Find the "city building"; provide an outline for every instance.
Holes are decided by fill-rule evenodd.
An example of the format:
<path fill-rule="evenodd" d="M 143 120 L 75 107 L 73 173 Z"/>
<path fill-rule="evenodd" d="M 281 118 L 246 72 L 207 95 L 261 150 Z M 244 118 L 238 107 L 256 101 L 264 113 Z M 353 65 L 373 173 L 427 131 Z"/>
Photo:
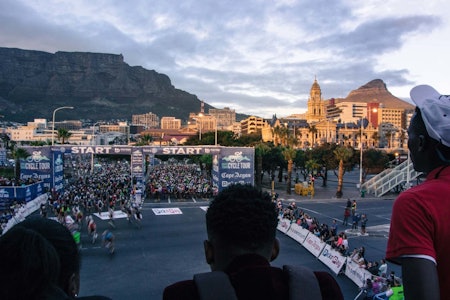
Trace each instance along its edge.
<path fill-rule="evenodd" d="M 245 134 L 260 133 L 264 127 L 270 126 L 267 121 L 262 118 L 254 116 L 250 116 L 240 122 L 241 126 L 241 134 Z"/>
<path fill-rule="evenodd" d="M 160 124 L 160 120 L 158 116 L 151 112 L 147 112 L 149 113 L 143 114 L 132 115 L 132 124 L 135 125 L 141 125 L 145 127 L 146 128 L 159 128 Z"/>
<path fill-rule="evenodd" d="M 161 129 L 165 129 L 163 130 L 170 129 L 180 129 L 181 127 L 181 120 L 174 117 L 162 117 L 161 120 Z"/>
<path fill-rule="evenodd" d="M 228 107 L 224 107 L 223 109 L 209 109 L 209 115 L 210 115 L 216 118 L 217 122 L 217 126 L 219 130 L 230 130 L 232 127 L 236 122 L 236 112 Z"/>

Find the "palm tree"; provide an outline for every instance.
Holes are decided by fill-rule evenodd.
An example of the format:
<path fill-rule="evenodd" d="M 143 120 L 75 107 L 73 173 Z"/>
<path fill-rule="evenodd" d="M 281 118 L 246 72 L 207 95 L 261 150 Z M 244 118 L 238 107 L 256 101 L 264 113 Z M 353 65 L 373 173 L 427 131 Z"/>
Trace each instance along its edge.
<path fill-rule="evenodd" d="M 338 183 L 336 195 L 337 198 L 341 198 L 343 194 L 342 190 L 343 186 L 344 168 L 344 162 L 345 162 L 352 158 L 353 154 L 353 150 L 351 148 L 340 146 L 338 146 L 333 152 L 336 158 L 339 162 L 338 181 Z"/>
<path fill-rule="evenodd" d="M 20 180 L 20 170 L 21 172 L 20 160 L 28 157 L 31 155 L 24 149 L 15 147 L 12 152 L 12 157 L 14 158 L 15 162 L 15 180 L 16 184 L 18 184 Z"/>
<path fill-rule="evenodd" d="M 62 141 L 62 144 L 65 144 L 68 139 L 72 136 L 72 133 L 67 130 L 68 129 L 63 128 L 59 128 L 57 132 L 57 139 Z"/>
<path fill-rule="evenodd" d="M 139 142 L 137 144 L 138 146 L 149 145 L 152 143 L 153 139 L 153 137 L 149 134 L 145 134 L 141 136 Z"/>
<path fill-rule="evenodd" d="M 287 177 L 288 175 L 287 182 L 287 188 L 286 192 L 289 194 L 291 194 L 291 180 L 292 176 L 293 162 L 295 159 L 297 151 L 292 147 L 287 146 L 282 152 L 284 158 L 287 162 Z"/>

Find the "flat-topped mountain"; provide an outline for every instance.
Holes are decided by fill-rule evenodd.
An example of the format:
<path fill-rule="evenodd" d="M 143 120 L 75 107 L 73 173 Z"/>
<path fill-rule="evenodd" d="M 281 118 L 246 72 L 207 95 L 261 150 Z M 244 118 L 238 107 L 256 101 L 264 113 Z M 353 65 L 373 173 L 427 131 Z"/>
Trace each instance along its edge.
<path fill-rule="evenodd" d="M 53 54 L 45 52 L 10 48 L 0 48 L 0 114 L 4 116 L 6 120 L 24 122 L 39 118 L 51 119 L 54 108 L 65 106 L 75 106 L 75 110 L 62 110 L 58 112 L 58 119 L 131 119 L 131 115 L 152 112 L 160 116 L 173 116 L 186 121 L 190 112 L 200 111 L 201 102 L 196 96 L 175 88 L 171 83 L 170 78 L 153 70 L 148 70 L 138 66 L 130 66 L 124 62 L 122 55 L 80 52 L 57 52 Z M 205 104 L 206 109 L 212 106 Z"/>

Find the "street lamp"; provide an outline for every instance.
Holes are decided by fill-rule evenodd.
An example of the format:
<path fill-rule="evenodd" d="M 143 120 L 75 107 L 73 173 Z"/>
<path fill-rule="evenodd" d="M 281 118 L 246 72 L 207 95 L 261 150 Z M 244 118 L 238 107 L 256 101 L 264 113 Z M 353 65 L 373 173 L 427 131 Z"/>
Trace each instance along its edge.
<path fill-rule="evenodd" d="M 361 132 L 360 137 L 360 169 L 359 184 L 360 191 L 362 187 L 363 169 L 362 171 L 363 164 L 362 166 L 363 156 L 363 144 L 362 140 L 363 132 L 363 118 L 361 115 L 360 124 L 360 128 Z"/>
<path fill-rule="evenodd" d="M 96 123 L 94 123 L 93 128 L 92 141 L 93 139 L 92 144 L 94 145 L 96 144 L 95 137 L 95 126 L 100 123 L 98 122 Z M 91 156 L 91 174 L 93 174 L 94 166 L 94 151 L 92 151 Z"/>
<path fill-rule="evenodd" d="M 55 122 L 55 115 L 58 110 L 67 109 L 72 109 L 75 107 L 69 106 L 62 106 L 64 107 L 59 107 L 54 110 L 53 113 L 52 131 L 52 147 L 54 144 L 54 138 Z"/>

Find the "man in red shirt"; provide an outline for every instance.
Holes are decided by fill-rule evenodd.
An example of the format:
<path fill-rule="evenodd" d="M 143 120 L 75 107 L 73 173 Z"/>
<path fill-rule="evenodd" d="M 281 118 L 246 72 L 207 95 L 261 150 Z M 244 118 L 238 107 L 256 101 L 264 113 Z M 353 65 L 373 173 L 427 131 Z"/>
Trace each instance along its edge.
<path fill-rule="evenodd" d="M 212 271 L 223 271 L 231 284 L 231 289 L 237 299 L 255 299 L 262 300 L 289 299 L 289 291 L 292 286 L 288 283 L 290 279 L 283 269 L 271 266 L 270 262 L 276 258 L 279 252 L 279 243 L 275 236 L 278 220 L 275 204 L 268 193 L 263 193 L 249 185 L 242 185 L 236 184 L 228 187 L 221 191 L 210 204 L 206 214 L 206 224 L 208 239 L 204 241 L 204 247 L 206 260 Z M 317 287 L 314 291 L 303 289 L 302 292 L 307 295 L 316 294 L 322 299 L 344 299 L 337 281 L 328 272 L 311 272 L 311 277 Z M 200 299 L 199 291 L 194 280 L 185 280 L 164 288 L 163 299 L 167 300 L 178 299 Z M 220 285 L 213 293 L 211 299 L 225 299 L 220 289 L 225 285 Z"/>
<path fill-rule="evenodd" d="M 440 95 L 433 87 L 422 85 L 411 89 L 411 97 L 417 106 L 408 129 L 408 146 L 414 169 L 427 174 L 425 182 L 401 193 L 394 204 L 386 256 L 388 260 L 402 265 L 402 274 L 406 299 L 450 299 L 450 228 L 448 220 L 450 213 L 450 96 Z"/>

